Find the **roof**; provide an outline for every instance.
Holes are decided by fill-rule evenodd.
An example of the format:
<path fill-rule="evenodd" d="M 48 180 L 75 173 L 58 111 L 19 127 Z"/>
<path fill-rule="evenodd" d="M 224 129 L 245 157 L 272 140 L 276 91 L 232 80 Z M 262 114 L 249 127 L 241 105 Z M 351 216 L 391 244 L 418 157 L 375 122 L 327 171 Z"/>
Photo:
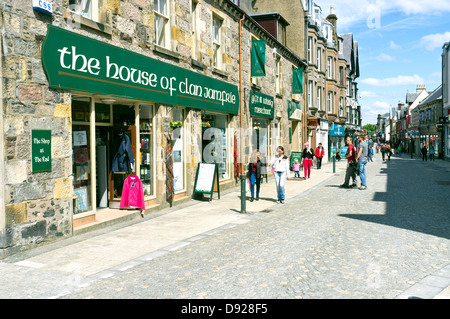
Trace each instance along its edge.
<path fill-rule="evenodd" d="M 441 85 L 432 92 L 420 103 L 419 102 L 419 106 L 422 105 L 432 102 L 433 102 L 437 100 L 442 99 L 442 85 Z"/>
<path fill-rule="evenodd" d="M 281 16 L 278 12 L 272 12 L 268 13 L 254 14 L 249 15 L 256 21 L 276 20 L 280 20 L 284 25 L 288 26 L 290 25 L 288 21 Z"/>

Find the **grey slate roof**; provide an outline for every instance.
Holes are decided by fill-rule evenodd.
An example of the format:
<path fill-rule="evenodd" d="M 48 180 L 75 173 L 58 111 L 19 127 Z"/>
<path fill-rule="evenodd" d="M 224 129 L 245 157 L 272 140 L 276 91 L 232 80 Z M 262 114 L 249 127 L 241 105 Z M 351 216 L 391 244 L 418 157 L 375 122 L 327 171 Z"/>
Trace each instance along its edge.
<path fill-rule="evenodd" d="M 442 84 L 438 87 L 425 98 L 419 105 L 423 105 L 437 100 L 440 99 L 442 99 Z"/>

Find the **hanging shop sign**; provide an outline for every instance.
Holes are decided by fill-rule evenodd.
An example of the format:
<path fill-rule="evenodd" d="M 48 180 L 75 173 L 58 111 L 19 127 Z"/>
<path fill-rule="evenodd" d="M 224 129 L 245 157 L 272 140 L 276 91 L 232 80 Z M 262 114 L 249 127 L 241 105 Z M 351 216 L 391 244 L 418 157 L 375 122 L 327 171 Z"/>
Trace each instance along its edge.
<path fill-rule="evenodd" d="M 249 104 L 250 114 L 253 117 L 258 117 L 263 118 L 274 119 L 274 98 L 270 96 L 260 93 L 256 91 L 250 91 L 250 100 Z"/>
<path fill-rule="evenodd" d="M 31 135 L 31 145 L 32 167 L 32 172 L 51 171 L 52 164 L 51 163 L 51 130 L 32 130 Z"/>
<path fill-rule="evenodd" d="M 294 120 L 301 121 L 302 119 L 302 112 L 300 104 L 289 100 L 288 103 L 288 117 L 290 120 Z"/>
<path fill-rule="evenodd" d="M 252 40 L 251 55 L 251 75 L 252 77 L 256 77 L 265 76 L 265 59 L 266 41 L 264 40 Z"/>
<path fill-rule="evenodd" d="M 341 137 L 345 136 L 345 127 L 342 125 L 337 124 L 333 123 L 331 123 L 330 132 L 330 136 L 339 136 Z"/>
<path fill-rule="evenodd" d="M 175 105 L 222 112 L 232 114 L 238 114 L 239 104 L 239 94 L 237 86 L 191 71 L 124 49 L 48 24 L 47 34 L 41 49 L 43 66 L 49 82 L 50 87 L 126 98 L 166 104 Z"/>

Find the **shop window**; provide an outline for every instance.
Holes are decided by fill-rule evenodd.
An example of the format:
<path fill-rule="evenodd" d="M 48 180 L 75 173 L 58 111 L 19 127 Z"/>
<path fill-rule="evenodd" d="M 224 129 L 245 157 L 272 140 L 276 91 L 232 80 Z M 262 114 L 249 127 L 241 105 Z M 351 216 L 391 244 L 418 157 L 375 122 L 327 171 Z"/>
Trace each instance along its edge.
<path fill-rule="evenodd" d="M 185 188 L 184 183 L 184 176 L 185 172 L 184 167 L 184 155 L 185 157 L 184 150 L 184 109 L 174 107 L 173 110 L 173 129 L 172 133 L 173 145 L 173 164 L 174 186 L 174 192 L 181 191 Z"/>
<path fill-rule="evenodd" d="M 91 187 L 92 183 L 90 151 L 90 127 L 89 123 L 90 115 L 90 98 L 83 98 L 81 99 L 72 101 L 72 162 L 73 184 L 73 213 L 77 214 L 93 210 L 91 196 Z"/>
<path fill-rule="evenodd" d="M 74 100 L 72 104 L 72 121 L 75 122 L 82 122 L 89 123 L 90 113 L 90 106 L 89 102 L 83 101 Z"/>
<path fill-rule="evenodd" d="M 228 155 L 227 151 L 228 141 L 227 135 L 228 119 L 228 115 L 203 112 L 201 113 L 202 125 L 202 161 L 208 163 L 218 163 L 219 179 L 221 180 L 229 178 Z"/>
<path fill-rule="evenodd" d="M 73 202 L 74 200 L 73 213 L 76 214 L 90 211 L 93 209 L 91 201 L 91 178 L 92 178 L 90 170 L 91 165 L 90 152 L 90 140 L 89 125 L 72 125 L 73 139 L 72 138 L 73 159 Z"/>
<path fill-rule="evenodd" d="M 261 152 L 261 156 L 264 160 L 261 162 L 266 163 L 269 155 L 268 150 L 268 120 L 256 118 L 252 118 L 252 129 L 253 127 L 252 136 L 252 148 Z"/>
<path fill-rule="evenodd" d="M 106 104 L 102 104 L 96 103 L 95 106 L 95 113 L 96 123 L 110 123 L 111 119 L 110 115 L 111 111 L 110 109 L 110 105 Z"/>
<path fill-rule="evenodd" d="M 90 127 L 89 123 L 90 105 L 89 98 L 85 98 L 84 100 L 73 100 L 72 105 L 72 119 L 74 124 L 72 126 L 72 161 L 73 183 L 73 213 L 76 214 L 93 210 L 91 196 L 91 185 L 92 178 L 91 173 L 90 144 Z"/>
<path fill-rule="evenodd" d="M 152 185 L 153 177 L 153 128 L 152 124 L 153 114 L 153 105 L 140 105 L 139 115 L 140 135 L 139 142 L 140 140 L 140 178 L 143 185 L 144 192 L 144 196 L 149 196 L 153 195 L 153 183 Z"/>
<path fill-rule="evenodd" d="M 154 0 L 155 24 L 155 43 L 158 45 L 167 49 L 170 49 L 170 13 L 169 4 L 170 6 L 169 0 Z"/>

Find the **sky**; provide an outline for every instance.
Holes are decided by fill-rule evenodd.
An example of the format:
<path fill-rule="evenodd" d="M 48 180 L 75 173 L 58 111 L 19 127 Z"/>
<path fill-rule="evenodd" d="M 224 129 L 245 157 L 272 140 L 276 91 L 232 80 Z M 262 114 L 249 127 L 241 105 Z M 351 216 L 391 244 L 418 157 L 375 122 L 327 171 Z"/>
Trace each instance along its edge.
<path fill-rule="evenodd" d="M 425 85 L 428 92 L 434 91 L 441 83 L 442 66 L 441 57 L 443 44 L 450 41 L 450 0 L 315 0 L 322 9 L 322 13 L 325 18 L 330 12 L 330 6 L 334 6 L 337 19 L 337 34 L 353 33 L 354 40 L 358 42 L 359 54 L 360 76 L 357 80 L 359 91 L 359 101 L 362 113 L 362 124 L 376 124 L 377 114 L 384 114 L 389 112 L 390 108 L 397 107 L 399 102 L 405 103 L 406 93 L 416 92 L 417 85 Z"/>

